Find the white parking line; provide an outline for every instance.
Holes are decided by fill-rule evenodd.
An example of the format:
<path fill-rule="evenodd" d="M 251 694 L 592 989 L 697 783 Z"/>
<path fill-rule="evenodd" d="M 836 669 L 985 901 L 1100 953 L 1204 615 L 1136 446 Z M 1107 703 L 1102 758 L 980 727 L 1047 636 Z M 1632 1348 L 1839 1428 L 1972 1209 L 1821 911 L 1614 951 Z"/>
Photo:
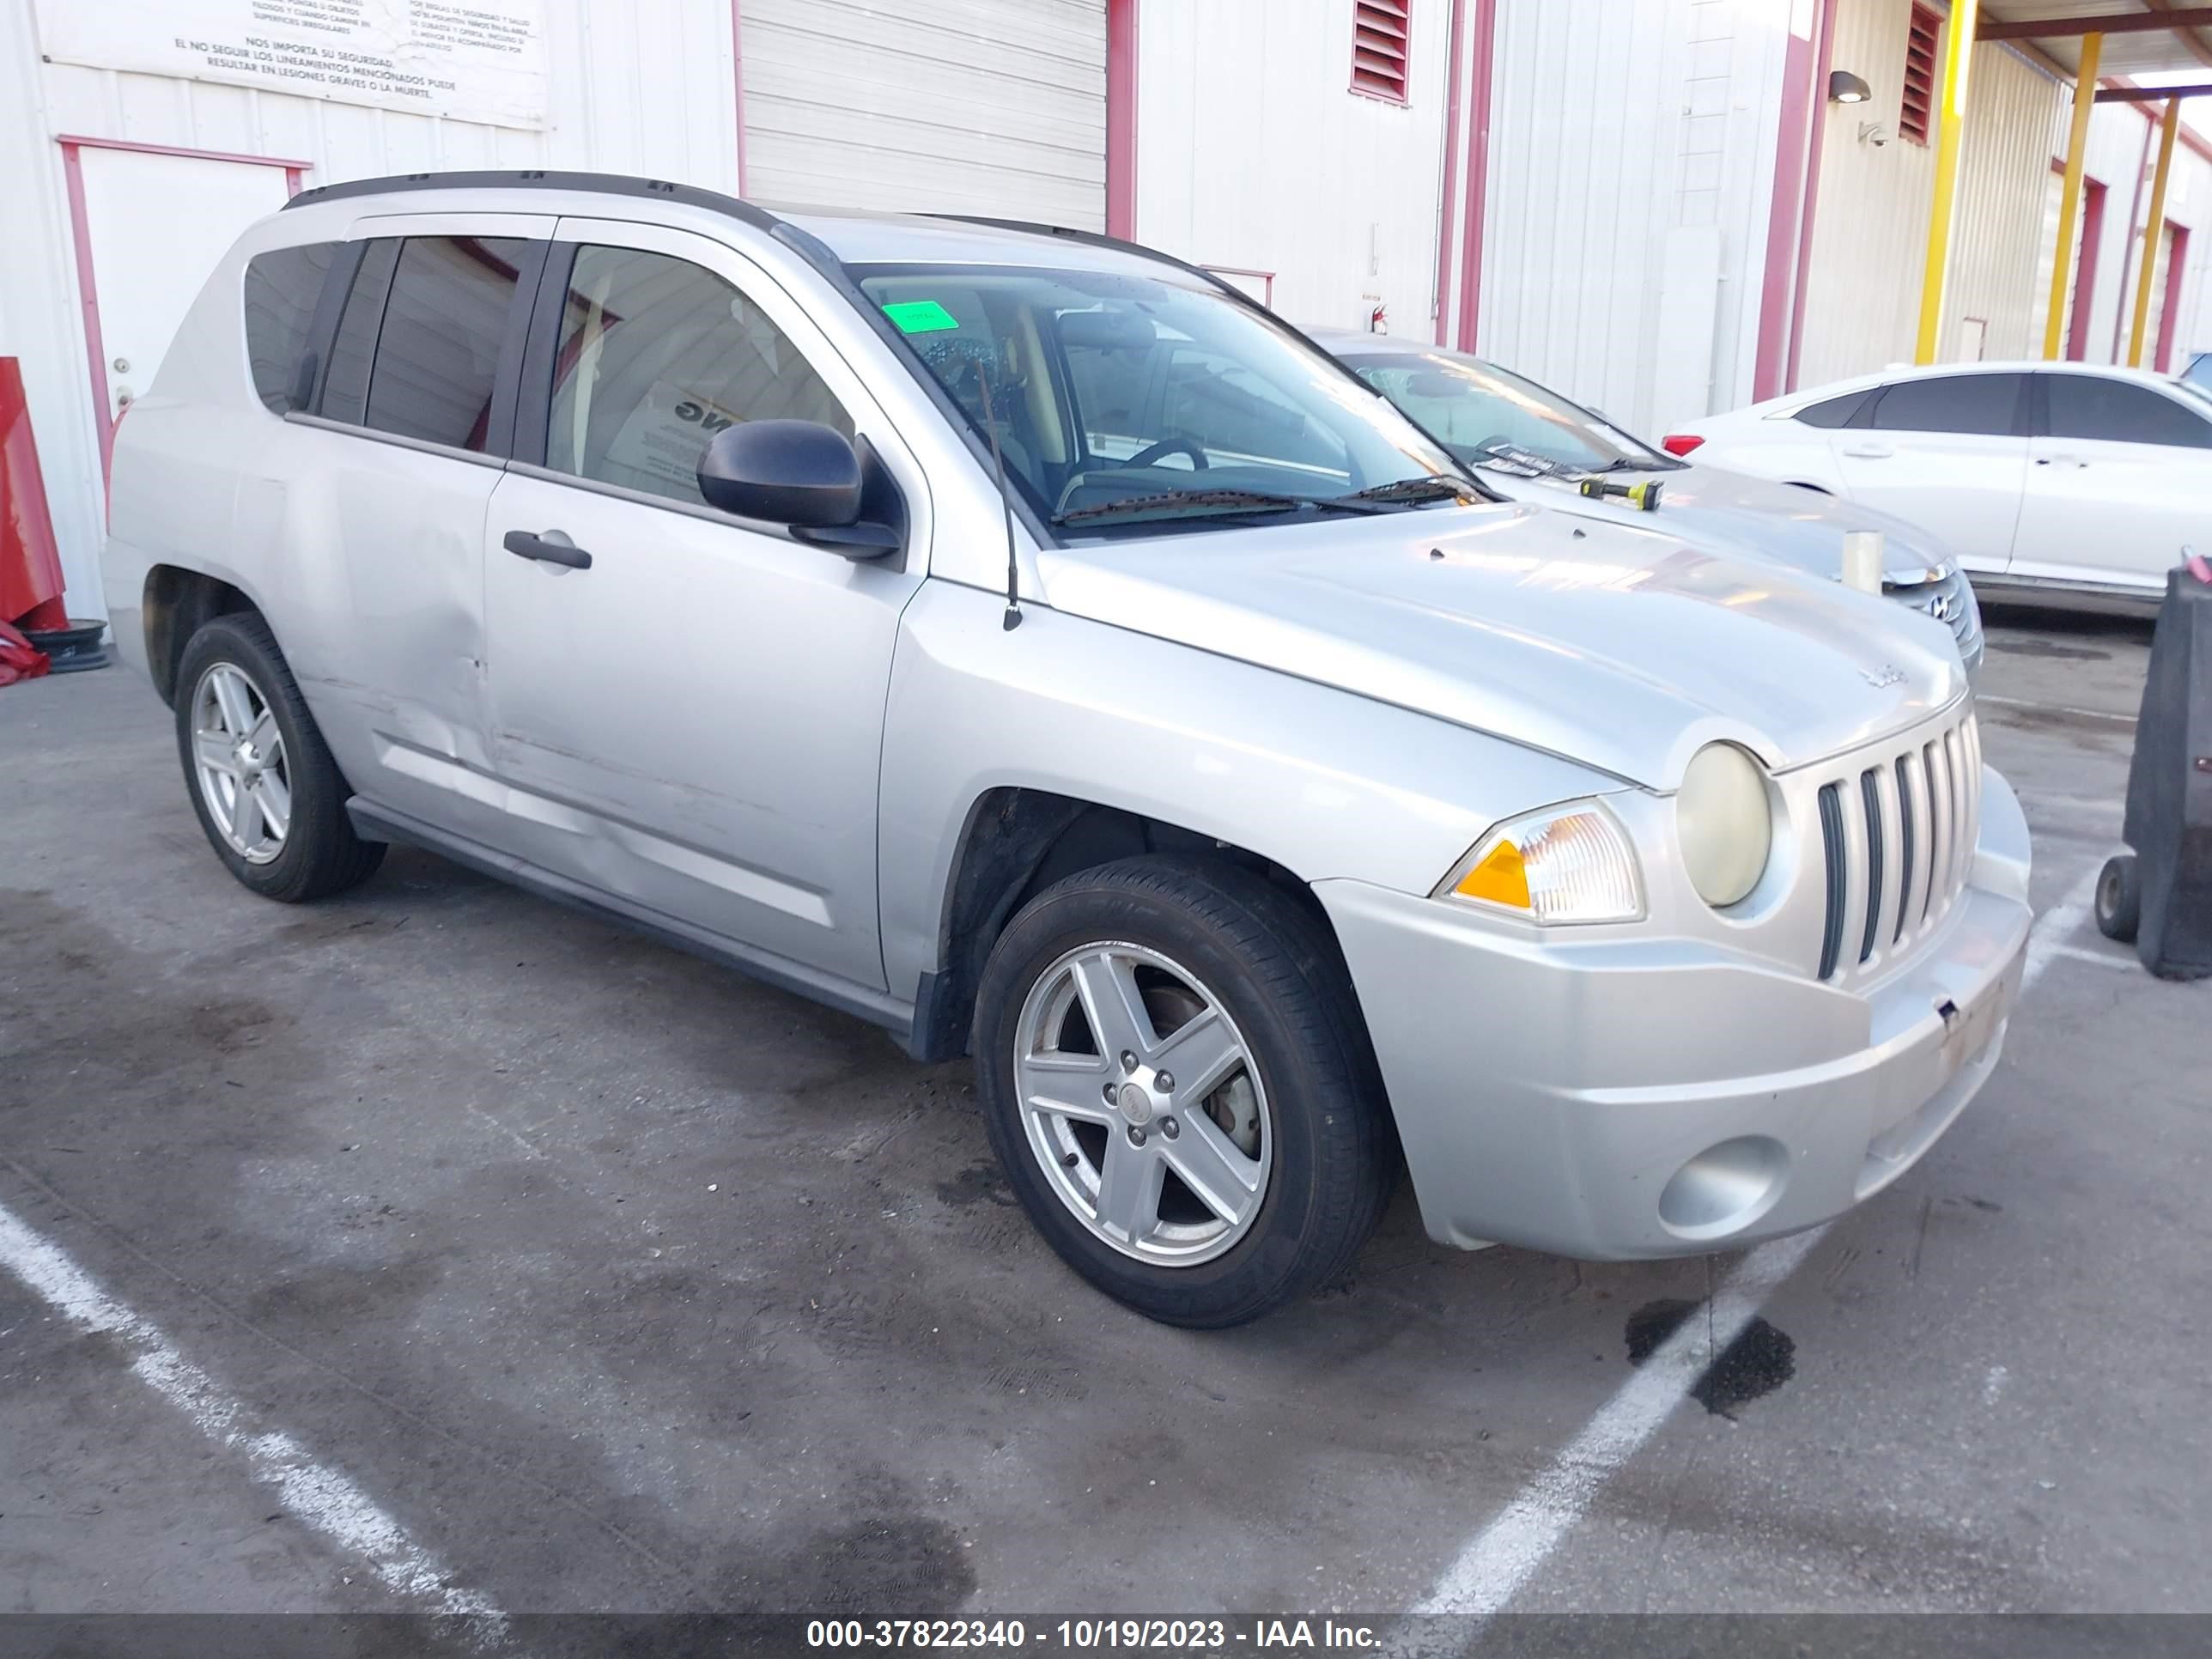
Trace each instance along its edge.
<path fill-rule="evenodd" d="M 1974 700 L 1978 702 L 2051 714 L 2075 720 L 2135 726 L 2139 723 L 2136 716 L 2114 714 L 2071 706 L 2053 704 L 2031 700 L 2008 697 L 1978 692 Z"/>
<path fill-rule="evenodd" d="M 2069 959 L 2124 970 L 2141 966 L 2138 956 L 2131 951 L 2067 945 L 2057 947 L 2052 954 Z"/>
<path fill-rule="evenodd" d="M 1503 1609 L 1582 1518 L 1607 1482 L 1663 1423 L 1707 1365 L 1742 1333 L 1769 1295 L 1787 1279 L 1828 1231 L 1826 1225 L 1754 1248 L 1711 1298 L 1709 1319 L 1688 1319 L 1629 1377 L 1592 1419 L 1454 1559 L 1414 1609 L 1415 1613 L 1472 1615 L 1479 1624 Z M 2025 954 L 2021 993 L 2024 997 L 2089 914 L 2100 863 L 2091 867 L 2059 902 L 2035 920 Z M 1472 1641 L 1471 1632 L 1453 1632 L 1454 1645 Z"/>
<path fill-rule="evenodd" d="M 317 1461 L 291 1436 L 256 1422 L 252 1412 L 185 1357 L 154 1323 L 118 1302 L 64 1252 L 0 1205 L 0 1262 L 62 1316 L 88 1332 L 109 1334 L 133 1355 L 131 1371 L 220 1446 L 241 1454 L 252 1477 L 276 1488 L 289 1514 L 362 1563 L 367 1571 L 392 1591 L 431 1613 L 465 1619 L 479 1644 L 497 1639 L 505 1631 L 505 1617 L 495 1603 L 479 1592 L 450 1587 L 446 1568 L 345 1474 Z"/>

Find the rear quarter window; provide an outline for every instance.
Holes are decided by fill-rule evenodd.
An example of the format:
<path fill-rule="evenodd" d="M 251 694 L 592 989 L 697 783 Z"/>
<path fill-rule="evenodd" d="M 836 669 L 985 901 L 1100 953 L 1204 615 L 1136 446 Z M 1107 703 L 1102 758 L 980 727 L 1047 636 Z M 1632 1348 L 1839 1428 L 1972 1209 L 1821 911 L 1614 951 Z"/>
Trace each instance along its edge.
<path fill-rule="evenodd" d="M 252 257 L 248 263 L 243 282 L 244 328 L 252 380 L 256 395 L 267 408 L 280 414 L 306 404 L 301 368 L 308 343 L 313 315 L 338 246 L 326 242 L 275 250 Z"/>
<path fill-rule="evenodd" d="M 1794 417 L 1797 422 L 1817 428 L 1834 429 L 1847 426 L 1865 404 L 1871 393 L 1870 390 L 1861 390 L 1822 401 L 1799 410 Z"/>

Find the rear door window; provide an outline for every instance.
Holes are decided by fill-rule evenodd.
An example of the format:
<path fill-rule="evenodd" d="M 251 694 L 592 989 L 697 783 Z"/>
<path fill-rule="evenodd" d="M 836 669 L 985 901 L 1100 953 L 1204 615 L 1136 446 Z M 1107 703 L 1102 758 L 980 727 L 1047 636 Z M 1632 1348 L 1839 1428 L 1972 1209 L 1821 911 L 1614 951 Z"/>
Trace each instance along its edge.
<path fill-rule="evenodd" d="M 1875 429 L 1907 432 L 2008 436 L 2021 435 L 2020 410 L 2027 376 L 2017 374 L 1941 375 L 1896 383 L 1882 392 L 1872 414 L 1871 424 Z"/>
<path fill-rule="evenodd" d="M 496 372 L 528 241 L 510 238 L 428 237 L 407 239 L 401 249 L 377 341 L 364 424 L 373 429 L 472 451 L 485 449 Z"/>
<path fill-rule="evenodd" d="M 2187 448 L 2212 448 L 2212 423 L 2203 415 L 2148 387 L 2089 374 L 2051 374 L 2043 376 L 2047 398 L 2047 429 L 2051 437 L 2071 440 L 2096 440 Z"/>
<path fill-rule="evenodd" d="M 525 238 L 432 236 L 379 240 L 367 249 L 337 330 L 320 412 L 325 417 L 420 441 L 478 453 L 489 447 L 498 368 L 509 333 L 520 277 L 532 246 Z"/>
<path fill-rule="evenodd" d="M 280 414 L 307 405 L 310 387 L 301 372 L 314 313 L 339 245 L 325 242 L 274 250 L 253 257 L 248 263 L 243 281 L 243 315 L 251 376 L 255 392 L 267 408 Z"/>
<path fill-rule="evenodd" d="M 319 413 L 326 419 L 357 425 L 364 423 L 370 371 L 401 245 L 398 239 L 380 239 L 367 245 L 345 303 L 334 338 Z"/>

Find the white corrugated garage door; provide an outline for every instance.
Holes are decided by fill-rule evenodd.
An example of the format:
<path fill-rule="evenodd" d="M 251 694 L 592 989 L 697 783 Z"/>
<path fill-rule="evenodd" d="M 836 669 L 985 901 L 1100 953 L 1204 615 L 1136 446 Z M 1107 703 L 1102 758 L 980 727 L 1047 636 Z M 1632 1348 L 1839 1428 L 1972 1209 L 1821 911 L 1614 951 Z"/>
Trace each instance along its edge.
<path fill-rule="evenodd" d="M 748 196 L 761 201 L 989 214 L 1099 229 L 1104 222 L 1105 0 L 740 0 Z"/>

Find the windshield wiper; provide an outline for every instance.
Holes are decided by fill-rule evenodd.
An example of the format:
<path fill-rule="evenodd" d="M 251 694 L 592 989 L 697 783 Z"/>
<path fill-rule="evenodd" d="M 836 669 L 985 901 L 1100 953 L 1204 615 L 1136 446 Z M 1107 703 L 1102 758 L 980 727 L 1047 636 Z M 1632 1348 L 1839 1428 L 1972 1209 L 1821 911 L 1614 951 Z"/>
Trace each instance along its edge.
<path fill-rule="evenodd" d="M 1334 508 L 1358 513 L 1378 513 L 1391 510 L 1385 503 L 1364 501 L 1355 497 L 1316 498 L 1233 488 L 1176 489 L 1072 509 L 1054 514 L 1053 523 L 1062 525 L 1149 515 L 1164 518 L 1218 514 L 1284 514 Z"/>
<path fill-rule="evenodd" d="M 1395 505 L 1416 505 L 1449 499 L 1463 499 L 1474 492 L 1468 484 L 1438 474 L 1422 477 L 1400 480 L 1371 487 L 1342 496 L 1328 498 L 1327 505 L 1340 506 L 1369 502 Z"/>

